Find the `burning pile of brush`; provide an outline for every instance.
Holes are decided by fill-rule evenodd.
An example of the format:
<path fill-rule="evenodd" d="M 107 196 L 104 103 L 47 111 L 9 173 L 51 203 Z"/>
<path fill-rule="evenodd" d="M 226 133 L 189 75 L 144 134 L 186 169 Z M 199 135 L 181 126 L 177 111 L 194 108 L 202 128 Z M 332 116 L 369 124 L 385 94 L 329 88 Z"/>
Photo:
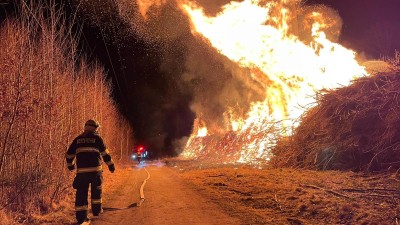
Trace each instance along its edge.
<path fill-rule="evenodd" d="M 373 76 L 357 79 L 350 86 L 330 91 L 324 91 L 317 100 L 318 105 L 305 113 L 302 117 L 300 125 L 295 129 L 294 134 L 279 141 L 273 152 L 272 165 L 279 167 L 294 167 L 314 169 L 331 169 L 363 171 L 370 171 L 395 170 L 400 168 L 400 71 L 394 72 L 379 73 Z"/>

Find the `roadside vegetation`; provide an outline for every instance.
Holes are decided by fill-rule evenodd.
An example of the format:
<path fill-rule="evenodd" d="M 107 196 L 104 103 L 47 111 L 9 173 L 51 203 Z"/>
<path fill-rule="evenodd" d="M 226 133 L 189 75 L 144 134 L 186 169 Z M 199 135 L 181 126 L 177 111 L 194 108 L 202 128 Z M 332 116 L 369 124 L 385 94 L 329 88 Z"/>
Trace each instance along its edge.
<path fill-rule="evenodd" d="M 300 169 L 279 168 L 275 169 L 256 168 L 238 164 L 221 166 L 204 164 L 200 162 L 171 161 L 166 163 L 172 167 L 197 190 L 208 199 L 217 204 L 228 214 L 241 219 L 242 224 L 288 224 L 292 225 L 321 224 L 362 224 L 366 225 L 389 224 L 398 224 L 400 220 L 399 198 L 400 194 L 398 189 L 399 177 L 392 173 L 367 174 L 348 171 L 335 171 L 331 170 L 323 171 Z"/>
<path fill-rule="evenodd" d="M 127 155 L 131 144 L 132 130 L 125 119 L 119 114 L 117 106 L 111 98 L 112 87 L 105 75 L 105 71 L 98 64 L 91 64 L 78 52 L 75 33 L 72 29 L 72 22 L 67 20 L 55 3 L 48 3 L 31 1 L 29 5 L 22 0 L 18 9 L 17 17 L 7 18 L 0 26 L 0 182 L 0 223 L 10 224 L 17 223 L 31 223 L 34 216 L 50 212 L 55 209 L 61 210 L 62 200 L 71 190 L 72 174 L 66 168 L 64 155 L 72 139 L 82 131 L 84 122 L 92 117 L 101 123 L 100 131 L 116 163 Z"/>

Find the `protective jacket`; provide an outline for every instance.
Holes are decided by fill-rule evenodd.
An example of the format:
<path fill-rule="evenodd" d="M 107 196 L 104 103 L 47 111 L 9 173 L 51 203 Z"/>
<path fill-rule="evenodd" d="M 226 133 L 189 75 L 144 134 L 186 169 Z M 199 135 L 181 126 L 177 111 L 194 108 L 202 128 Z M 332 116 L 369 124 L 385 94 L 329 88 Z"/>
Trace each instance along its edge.
<path fill-rule="evenodd" d="M 115 167 L 110 155 L 101 137 L 96 132 L 86 131 L 74 139 L 67 151 L 66 158 L 67 165 L 69 170 L 74 170 L 76 165 L 77 170 L 77 174 L 74 179 L 73 186 L 76 191 L 75 209 L 76 213 L 76 218 L 79 224 L 87 220 L 88 208 L 88 195 L 89 185 L 91 188 L 91 200 L 92 212 L 95 216 L 100 214 L 102 210 L 102 201 L 101 197 L 102 193 L 102 158 L 107 165 L 110 171 L 114 173 Z"/>
<path fill-rule="evenodd" d="M 66 159 L 67 165 L 69 170 L 74 170 L 75 165 L 77 169 L 77 173 L 100 172 L 102 171 L 102 158 L 112 172 L 115 169 L 114 164 L 111 158 L 110 154 L 103 141 L 101 137 L 95 132 L 84 132 L 73 140 L 66 154 Z"/>

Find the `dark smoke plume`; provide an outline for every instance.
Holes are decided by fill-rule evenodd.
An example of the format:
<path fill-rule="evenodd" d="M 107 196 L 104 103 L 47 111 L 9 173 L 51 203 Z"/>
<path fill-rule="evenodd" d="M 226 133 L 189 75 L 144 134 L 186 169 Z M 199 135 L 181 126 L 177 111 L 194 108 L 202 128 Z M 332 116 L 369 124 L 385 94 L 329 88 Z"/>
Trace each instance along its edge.
<path fill-rule="evenodd" d="M 190 135 L 194 118 L 199 118 L 205 122 L 210 133 L 222 135 L 230 129 L 227 123 L 227 110 L 244 118 L 250 107 L 252 102 L 261 101 L 266 98 L 263 86 L 251 79 L 249 69 L 243 69 L 220 54 L 198 35 L 193 35 L 190 30 L 190 23 L 188 18 L 179 7 L 177 1 L 170 0 L 161 5 L 150 7 L 145 15 L 139 13 L 139 2 L 128 0 L 119 0 L 114 3 L 108 3 L 101 1 L 96 3 L 79 1 L 81 10 L 91 23 L 103 30 L 107 37 L 117 43 L 119 56 L 122 61 L 121 65 L 126 68 L 124 77 L 118 79 L 125 83 L 126 89 L 123 93 L 128 109 L 134 112 L 131 118 L 137 136 L 159 151 L 163 151 L 167 154 L 172 154 L 178 143 L 184 143 L 180 139 Z M 311 8 L 304 7 L 292 23 L 297 23 L 292 32 L 301 36 L 307 42 L 307 34 L 300 27 L 308 26 L 311 19 L 309 13 Z M 220 11 L 222 6 L 230 2 L 229 0 L 202 0 L 198 2 L 209 16 L 214 16 Z M 341 25 L 341 21 L 334 12 L 329 11 L 333 29 L 329 34 L 337 38 Z M 313 6 L 313 10 L 328 11 L 324 8 Z M 128 43 L 133 40 L 136 44 Z M 131 36 L 135 38 L 125 38 Z"/>

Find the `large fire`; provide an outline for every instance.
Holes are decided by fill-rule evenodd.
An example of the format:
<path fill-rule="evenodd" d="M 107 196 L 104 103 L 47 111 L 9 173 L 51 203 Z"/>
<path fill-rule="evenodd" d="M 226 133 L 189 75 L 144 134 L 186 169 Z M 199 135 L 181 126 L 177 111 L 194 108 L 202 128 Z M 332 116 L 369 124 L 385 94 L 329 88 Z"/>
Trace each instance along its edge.
<path fill-rule="evenodd" d="M 220 53 L 236 63 L 241 67 L 251 71 L 251 78 L 264 88 L 266 97 L 264 101 L 253 103 L 245 118 L 236 115 L 227 108 L 224 115 L 228 119 L 229 131 L 223 136 L 215 135 L 207 130 L 207 125 L 199 116 L 195 122 L 193 131 L 182 154 L 186 158 L 206 158 L 227 162 L 247 162 L 260 159 L 268 160 L 270 156 L 270 150 L 275 144 L 277 139 L 291 133 L 291 128 L 296 127 L 296 120 L 308 108 L 315 103 L 316 93 L 322 89 L 331 89 L 347 85 L 355 78 L 364 76 L 368 73 L 356 61 L 354 52 L 328 39 L 325 31 L 331 26 L 320 12 L 316 11 L 301 15 L 307 18 L 299 21 L 311 21 L 308 25 L 298 21 L 301 0 L 278 0 L 274 1 L 246 0 L 241 2 L 233 1 L 222 7 L 222 11 L 215 16 L 207 16 L 202 8 L 190 1 L 177 1 L 183 11 L 187 14 L 191 21 L 193 34 L 207 42 Z M 299 37 L 295 29 L 290 27 L 294 24 L 303 28 L 308 28 L 308 38 Z"/>

